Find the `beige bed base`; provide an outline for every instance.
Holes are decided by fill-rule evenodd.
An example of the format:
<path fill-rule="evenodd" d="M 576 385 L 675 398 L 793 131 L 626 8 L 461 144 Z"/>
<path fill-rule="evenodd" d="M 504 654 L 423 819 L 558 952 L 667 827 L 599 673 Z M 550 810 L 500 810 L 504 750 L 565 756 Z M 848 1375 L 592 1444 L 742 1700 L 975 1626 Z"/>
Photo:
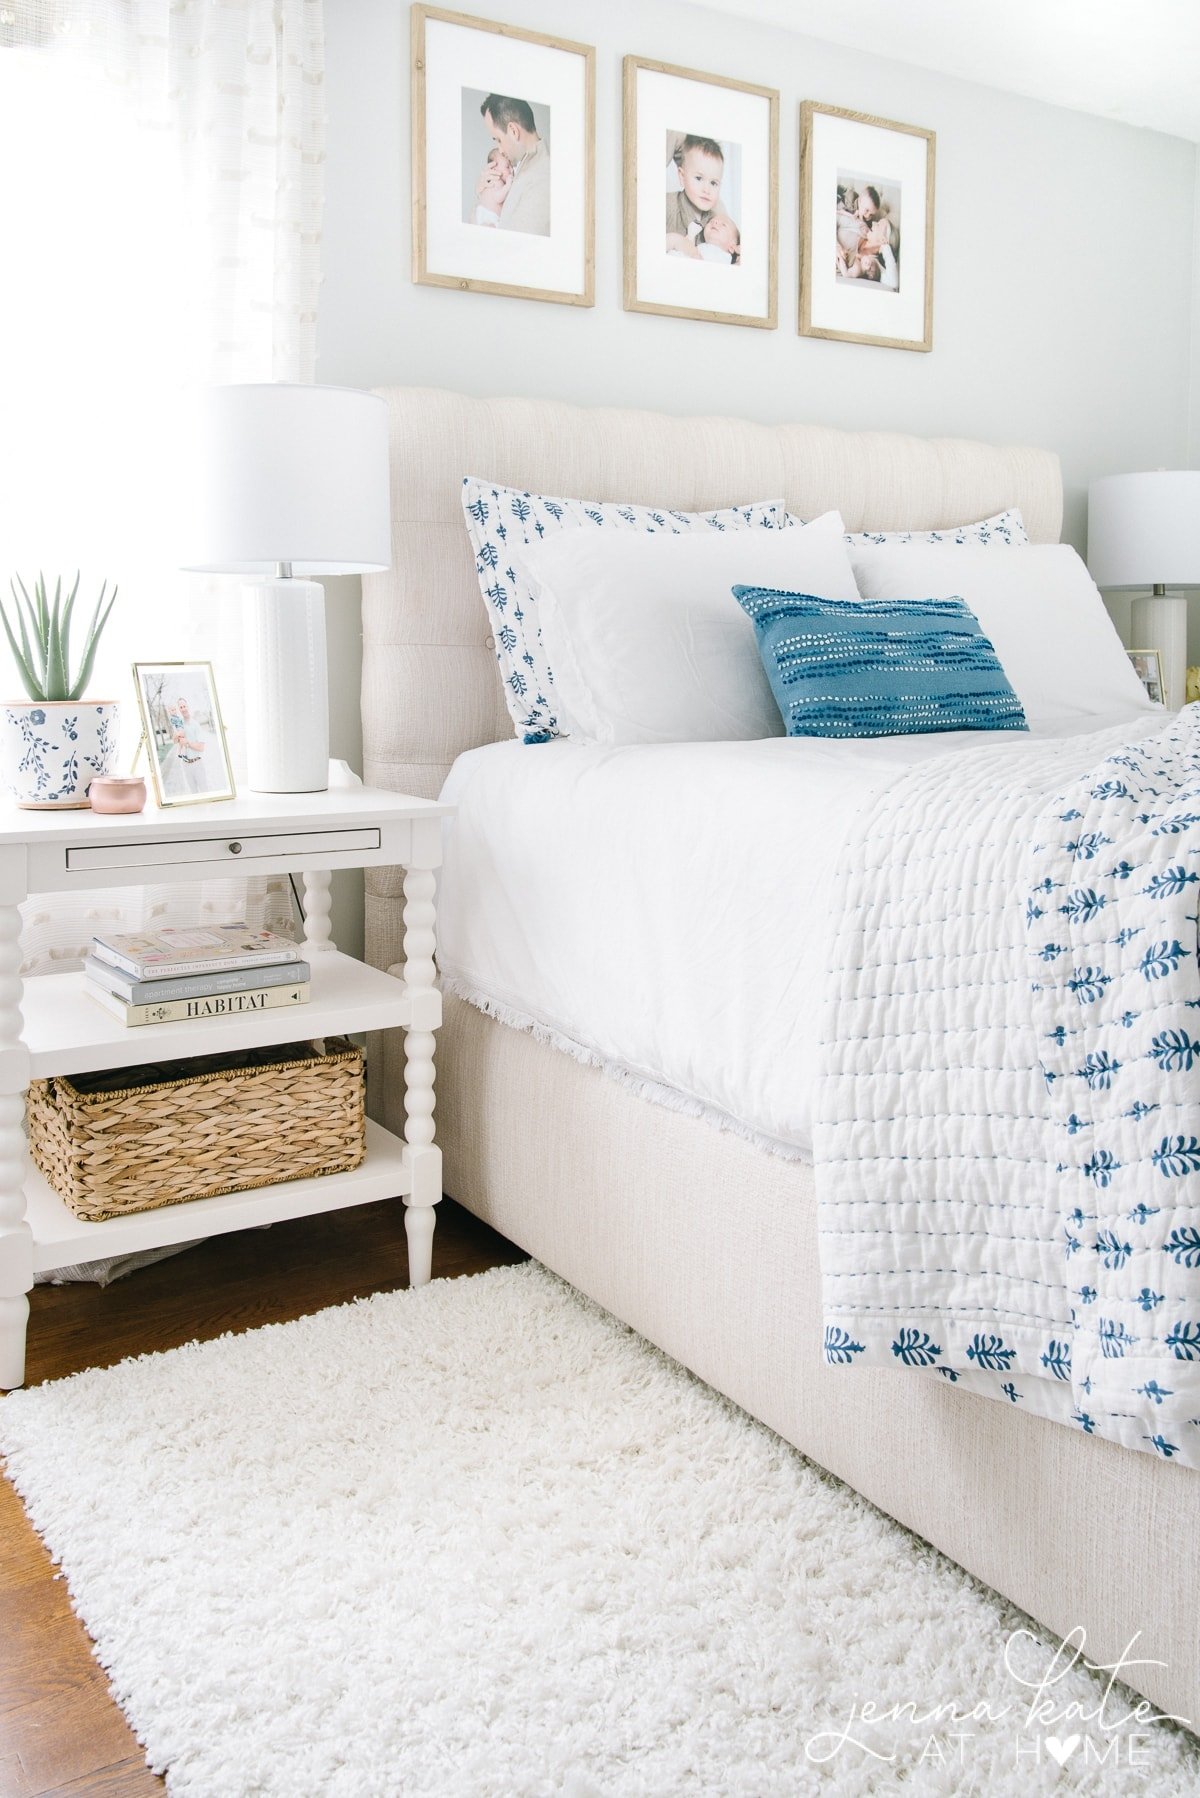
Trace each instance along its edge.
<path fill-rule="evenodd" d="M 1135 1654 L 1166 1663 L 1142 1668 L 1130 1681 L 1164 1710 L 1200 1719 L 1200 1623 L 1188 1550 L 1200 1537 L 1200 1476 L 912 1374 L 826 1368 L 819 1349 L 820 1296 L 812 1170 L 640 1098 L 603 1074 L 448 997 L 439 1050 L 439 1129 L 448 1193 L 1059 1635 L 1082 1625 L 1090 1658 L 1113 1660 L 1139 1635 Z M 391 391 L 394 569 L 364 582 L 364 774 L 369 783 L 432 795 L 458 752 L 510 735 L 458 503 L 461 478 L 470 472 L 545 493 L 696 508 L 780 496 L 801 516 L 838 505 L 851 528 L 952 525 L 1017 504 L 1035 541 L 1056 541 L 1062 520 L 1058 460 L 1045 452 L 885 435 L 576 408 L 409 389 Z M 401 905 L 397 880 L 372 874 L 367 899 L 368 957 L 382 967 L 400 959 Z M 399 1037 L 374 1044 L 373 1103 L 385 1117 L 399 1113 Z"/>

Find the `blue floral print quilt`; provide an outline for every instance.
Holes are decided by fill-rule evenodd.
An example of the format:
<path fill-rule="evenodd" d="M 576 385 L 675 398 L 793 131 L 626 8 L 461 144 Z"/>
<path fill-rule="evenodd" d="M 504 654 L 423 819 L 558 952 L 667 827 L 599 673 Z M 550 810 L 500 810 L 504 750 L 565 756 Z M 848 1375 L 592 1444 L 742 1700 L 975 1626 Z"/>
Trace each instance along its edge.
<path fill-rule="evenodd" d="M 1200 1468 L 1200 706 L 1147 731 L 1146 721 L 1081 738 L 989 746 L 966 754 L 948 783 L 944 764 L 919 765 L 881 793 L 852 831 L 842 866 L 848 906 L 837 937 L 816 1134 L 827 1362 L 917 1370 L 1180 1464 Z"/>

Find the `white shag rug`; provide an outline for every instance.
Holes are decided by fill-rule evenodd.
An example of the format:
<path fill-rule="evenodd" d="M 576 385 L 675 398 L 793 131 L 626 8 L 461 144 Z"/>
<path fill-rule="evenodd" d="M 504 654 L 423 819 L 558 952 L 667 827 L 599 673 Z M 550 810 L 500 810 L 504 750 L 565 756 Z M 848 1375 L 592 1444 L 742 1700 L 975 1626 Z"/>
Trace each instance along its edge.
<path fill-rule="evenodd" d="M 116 1697 L 172 1793 L 207 1798 L 637 1798 L 976 1793 L 1002 1798 L 1069 1791 L 1171 1794 L 1200 1791 L 1198 1743 L 1169 1725 L 1123 1722 L 1132 1702 L 1097 1679 L 1076 1667 L 1050 1689 L 1055 1712 L 1031 1719 L 1029 1705 L 1058 1645 L 1021 1633 L 1026 1620 L 535 1264 L 405 1291 L 17 1393 L 0 1403 L 0 1447 L 34 1522 L 63 1569 Z"/>

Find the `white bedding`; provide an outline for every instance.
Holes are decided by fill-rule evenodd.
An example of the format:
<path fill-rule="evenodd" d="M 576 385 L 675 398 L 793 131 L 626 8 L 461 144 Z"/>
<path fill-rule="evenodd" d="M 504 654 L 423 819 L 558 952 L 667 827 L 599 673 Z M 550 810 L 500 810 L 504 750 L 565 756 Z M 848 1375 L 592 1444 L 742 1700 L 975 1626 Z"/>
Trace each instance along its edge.
<path fill-rule="evenodd" d="M 459 809 L 447 830 L 439 916 L 439 958 L 448 986 L 512 1024 L 539 1027 L 576 1052 L 659 1090 L 656 1096 L 713 1117 L 787 1155 L 810 1157 L 820 1017 L 837 896 L 833 880 L 839 849 L 854 814 L 905 769 L 922 760 L 944 760 L 950 782 L 957 753 L 990 741 L 1010 757 L 1030 753 L 1030 737 L 976 732 L 855 742 L 800 739 L 598 748 L 557 741 L 541 745 L 494 744 L 459 757 L 442 795 Z"/>

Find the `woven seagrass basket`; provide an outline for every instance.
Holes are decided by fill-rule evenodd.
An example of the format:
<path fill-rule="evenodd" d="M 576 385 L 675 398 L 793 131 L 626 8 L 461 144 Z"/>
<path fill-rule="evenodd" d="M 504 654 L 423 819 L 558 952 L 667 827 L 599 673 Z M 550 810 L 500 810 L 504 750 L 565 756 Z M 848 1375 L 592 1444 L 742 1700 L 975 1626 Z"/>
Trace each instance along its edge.
<path fill-rule="evenodd" d="M 33 1081 L 27 1106 L 30 1154 L 48 1183 L 79 1219 L 98 1221 L 209 1196 L 349 1170 L 361 1164 L 365 1151 L 363 1053 L 343 1037 L 66 1078 Z"/>

